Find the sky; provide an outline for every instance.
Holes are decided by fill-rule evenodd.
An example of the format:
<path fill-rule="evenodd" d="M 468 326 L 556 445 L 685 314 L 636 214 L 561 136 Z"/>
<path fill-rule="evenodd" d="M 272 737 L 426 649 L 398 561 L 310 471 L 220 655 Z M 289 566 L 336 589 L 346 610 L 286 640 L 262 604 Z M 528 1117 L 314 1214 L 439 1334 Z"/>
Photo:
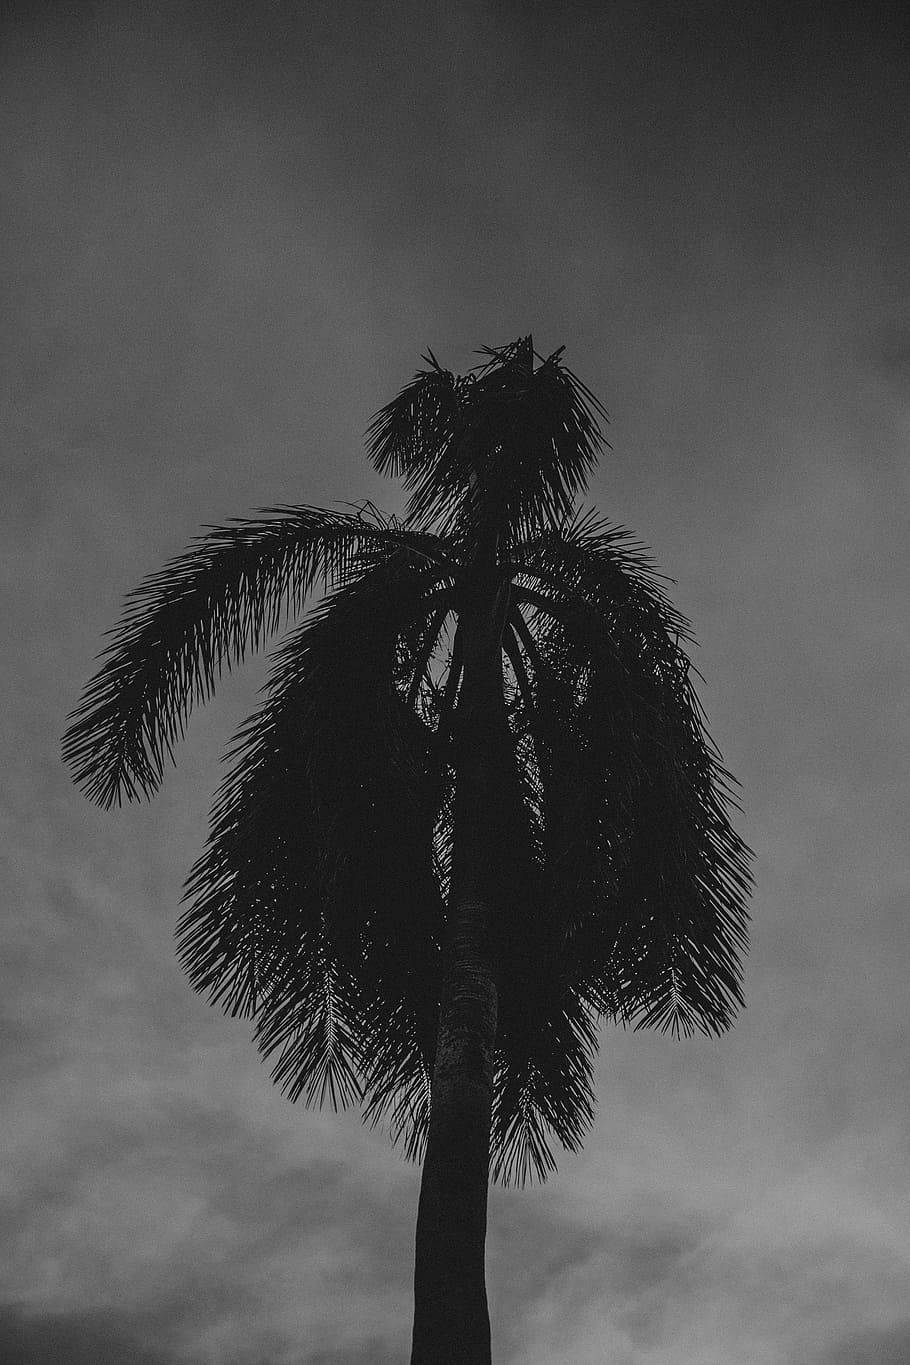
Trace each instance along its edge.
<path fill-rule="evenodd" d="M 742 787 L 741 831 L 757 853 L 745 1011 L 721 1040 L 603 1030 L 595 1129 L 546 1185 L 491 1193 L 488 1264 L 495 1361 L 506 1365 L 896 1365 L 910 1359 L 908 1156 L 908 685 L 910 333 L 907 34 L 890 6 L 487 2 L 6 5 L 0 38 L 0 191 L 3 207 L 2 837 L 3 888 L 0 1359 L 22 1365 L 385 1365 L 407 1359 L 418 1173 L 352 1113 L 310 1112 L 283 1099 L 249 1041 L 249 1024 L 224 1018 L 191 990 L 173 954 L 182 880 L 202 843 L 223 752 L 265 677 L 261 660 L 227 680 L 218 699 L 199 713 L 153 803 L 102 813 L 69 783 L 58 740 L 126 591 L 208 525 L 265 505 L 372 500 L 394 512 L 403 495 L 365 462 L 362 435 L 372 413 L 412 375 L 428 345 L 449 368 L 468 369 L 478 348 L 532 332 L 539 352 L 557 349 L 609 408 L 610 440 L 587 500 L 649 544 L 695 630 L 711 730 Z"/>

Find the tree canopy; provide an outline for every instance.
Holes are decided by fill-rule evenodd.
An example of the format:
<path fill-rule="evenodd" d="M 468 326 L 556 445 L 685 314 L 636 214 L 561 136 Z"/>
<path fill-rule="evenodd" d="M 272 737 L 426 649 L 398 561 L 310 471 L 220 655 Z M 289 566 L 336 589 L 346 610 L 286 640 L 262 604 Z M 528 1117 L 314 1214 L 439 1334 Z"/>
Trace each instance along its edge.
<path fill-rule="evenodd" d="M 373 420 L 367 440 L 375 467 L 403 479 L 410 495 L 404 518 L 385 517 L 369 504 L 353 511 L 282 505 L 210 530 L 134 592 L 64 737 L 64 754 L 90 797 L 103 806 L 150 795 L 157 787 L 194 706 L 210 697 L 221 675 L 285 628 L 262 705 L 235 736 L 204 851 L 189 874 L 178 949 L 193 985 L 232 1014 L 253 1019 L 257 1044 L 287 1095 L 310 1103 L 361 1104 L 367 1120 L 386 1124 L 411 1158 L 420 1155 L 428 1121 L 451 855 L 456 705 L 462 673 L 457 626 L 479 553 L 488 554 L 507 593 L 502 639 L 503 690 L 512 745 L 500 795 L 514 818 L 503 854 L 496 933 L 499 1002 L 492 1138 L 492 1175 L 505 1182 L 545 1176 L 554 1166 L 552 1142 L 577 1150 L 593 1115 L 592 1071 L 600 1019 L 685 1033 L 724 1031 L 741 1003 L 740 958 L 745 948 L 750 854 L 730 823 L 734 784 L 704 727 L 686 650 L 692 639 L 644 549 L 622 528 L 575 506 L 602 444 L 600 404 L 555 353 L 537 358 L 529 337 L 487 352 L 475 371 L 455 377 L 429 353 L 424 368 Z"/>

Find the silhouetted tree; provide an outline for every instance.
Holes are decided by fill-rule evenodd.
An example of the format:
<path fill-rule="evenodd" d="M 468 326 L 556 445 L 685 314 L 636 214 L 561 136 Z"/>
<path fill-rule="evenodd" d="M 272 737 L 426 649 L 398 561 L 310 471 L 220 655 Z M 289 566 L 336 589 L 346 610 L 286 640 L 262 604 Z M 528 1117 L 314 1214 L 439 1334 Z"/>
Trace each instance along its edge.
<path fill-rule="evenodd" d="M 429 355 L 426 367 L 373 420 L 367 439 L 377 469 L 402 476 L 411 495 L 404 521 L 382 517 L 370 504 L 355 513 L 285 505 L 213 530 L 135 591 L 64 738 L 64 754 L 91 798 L 105 807 L 154 792 L 194 704 L 321 587 L 328 594 L 278 650 L 264 706 L 240 729 L 214 809 L 206 848 L 190 873 L 178 949 L 193 985 L 232 1014 L 253 1018 L 260 1052 L 275 1059 L 273 1076 L 293 1100 L 362 1102 L 367 1119 L 384 1122 L 423 1167 L 417 1226 L 413 1365 L 481 1365 L 491 1359 L 484 1268 L 488 1176 L 520 1183 L 555 1169 L 550 1140 L 576 1151 L 593 1116 L 592 1066 L 600 1017 L 685 1033 L 725 1031 L 740 1000 L 739 954 L 745 947 L 749 852 L 729 823 L 730 780 L 702 726 L 684 650 L 688 626 L 667 601 L 641 548 L 621 529 L 574 507 L 600 449 L 602 407 L 555 353 L 540 361 L 529 337 L 493 351 L 469 374 L 457 378 Z"/>

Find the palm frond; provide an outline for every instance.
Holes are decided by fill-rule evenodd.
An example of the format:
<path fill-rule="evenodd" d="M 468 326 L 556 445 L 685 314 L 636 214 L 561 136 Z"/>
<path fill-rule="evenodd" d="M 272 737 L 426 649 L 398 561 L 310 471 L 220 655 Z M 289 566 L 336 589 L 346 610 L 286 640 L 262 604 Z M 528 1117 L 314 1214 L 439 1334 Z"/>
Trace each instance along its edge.
<path fill-rule="evenodd" d="M 497 1183 L 525 1185 L 532 1177 L 542 1181 L 557 1168 L 551 1145 L 553 1138 L 566 1150 L 577 1151 L 594 1118 L 593 1061 L 598 1046 L 592 1013 L 561 974 L 553 958 L 534 962 L 535 975 L 517 974 L 501 1004 L 491 1144 L 491 1174 Z"/>
<path fill-rule="evenodd" d="M 400 1145 L 407 1160 L 421 1161 L 425 1148 L 430 1114 L 432 1074 L 435 1049 L 435 1030 L 422 1036 L 419 1021 L 431 1018 L 435 1026 L 441 980 L 441 963 L 437 960 L 431 973 L 412 987 L 422 984 L 427 1000 L 402 1002 L 395 1011 L 384 1010 L 377 1019 L 375 1009 L 366 1008 L 364 1037 L 367 1042 L 363 1058 L 364 1121 L 374 1128 L 384 1122 L 394 1145 Z"/>
<path fill-rule="evenodd" d="M 213 529 L 130 594 L 120 622 L 102 656 L 104 663 L 88 684 L 63 738 L 63 756 L 90 798 L 104 807 L 151 794 L 157 787 L 193 706 L 209 697 L 222 671 L 230 668 L 277 630 L 285 613 L 299 611 L 313 588 L 340 584 L 357 571 L 359 555 L 367 548 L 391 555 L 405 546 L 418 556 L 437 559 L 443 553 L 438 540 L 364 517 L 303 506 L 265 509 L 257 519 L 239 520 Z"/>
<path fill-rule="evenodd" d="M 357 983 L 339 962 L 327 935 L 318 931 L 301 934 L 295 945 L 294 957 L 284 959 L 284 971 L 271 979 L 267 1006 L 259 1009 L 254 1038 L 264 1059 L 278 1053 L 271 1076 L 292 1102 L 302 1096 L 306 1105 L 321 1107 L 328 1102 L 334 1110 L 360 1101 L 363 1093 L 358 1061 L 362 1042 L 362 1014 Z"/>
<path fill-rule="evenodd" d="M 607 417 L 599 402 L 561 362 L 562 347 L 535 368 L 530 336 L 500 348 L 484 348 L 489 358 L 476 372 L 457 379 L 434 362 L 432 369 L 423 371 L 374 420 L 368 434 L 371 456 L 381 470 L 402 473 L 412 494 L 407 510 L 410 523 L 430 525 L 462 542 L 483 524 L 494 524 L 508 543 L 569 515 L 575 495 L 582 491 L 604 443 L 599 423 Z"/>
<path fill-rule="evenodd" d="M 429 464 L 442 458 L 458 427 L 463 398 L 471 383 L 470 379 L 459 378 L 442 368 L 431 351 L 425 358 L 429 368 L 417 372 L 413 380 L 403 387 L 397 396 L 374 415 L 366 432 L 367 450 L 378 472 L 404 478 L 408 487 Z"/>
<path fill-rule="evenodd" d="M 402 551 L 388 560 L 378 554 L 360 578 L 337 592 L 288 640 L 276 657 L 266 704 L 240 731 L 232 751 L 234 763 L 213 808 L 209 841 L 187 882 L 188 907 L 178 926 L 179 953 L 193 985 L 228 1010 L 257 1018 L 257 1042 L 265 1054 L 279 1053 L 274 1075 L 290 1095 L 312 1099 L 353 1096 L 353 1076 L 366 1099 L 378 1083 L 372 1049 L 391 1057 L 410 1039 L 398 1066 L 427 1066 L 438 1004 L 438 957 L 443 911 L 432 862 L 435 809 L 432 735 L 393 682 L 396 651 L 409 636 L 420 640 L 411 623 L 433 617 L 440 570 Z"/>
<path fill-rule="evenodd" d="M 629 547 L 621 531 L 586 518 L 523 547 L 515 559 L 522 576 L 543 586 L 516 590 L 533 625 L 514 619 L 534 691 L 535 713 L 527 719 L 540 750 L 546 835 L 544 880 L 555 917 L 566 927 L 562 965 L 593 1009 L 650 1027 L 718 1032 L 728 1027 L 741 1000 L 739 956 L 746 950 L 750 851 L 732 828 L 733 782 L 705 728 L 680 640 L 688 637 L 688 625 L 668 603 L 640 546 Z"/>
<path fill-rule="evenodd" d="M 546 593 L 548 614 L 562 602 L 569 609 L 596 610 L 607 620 L 616 603 L 622 606 L 626 633 L 635 624 L 642 640 L 660 641 L 663 635 L 692 644 L 691 625 L 669 600 L 663 585 L 672 581 L 658 571 L 648 549 L 626 529 L 591 512 L 573 514 L 560 525 L 549 528 L 514 548 L 509 566 L 529 592 L 525 600 L 534 606 L 533 585 Z"/>

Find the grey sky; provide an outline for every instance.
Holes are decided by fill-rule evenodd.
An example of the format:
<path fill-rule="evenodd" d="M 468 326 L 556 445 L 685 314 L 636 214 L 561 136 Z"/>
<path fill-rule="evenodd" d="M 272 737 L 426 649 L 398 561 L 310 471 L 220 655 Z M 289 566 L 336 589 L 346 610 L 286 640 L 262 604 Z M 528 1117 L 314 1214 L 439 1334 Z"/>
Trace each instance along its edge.
<path fill-rule="evenodd" d="M 532 330 L 539 351 L 567 344 L 569 362 L 612 411 L 611 440 L 590 499 L 653 546 L 696 630 L 711 728 L 743 786 L 743 832 L 759 855 L 746 1012 L 722 1041 L 604 1033 L 596 1130 L 546 1187 L 493 1194 L 488 1264 L 498 1359 L 514 1365 L 894 1365 L 910 1357 L 908 1168 L 908 462 L 910 347 L 906 46 L 895 7 L 525 4 L 12 5 L 0 45 L 4 283 L 3 735 L 4 974 L 0 1358 L 65 1365 L 381 1365 L 405 1358 L 418 1175 L 352 1115 L 311 1114 L 280 1099 L 240 1025 L 193 996 L 174 959 L 172 935 L 182 878 L 201 843 L 220 755 L 264 675 L 256 663 L 195 721 L 155 804 L 104 815 L 72 789 L 58 758 L 58 737 L 125 591 L 207 524 L 275 502 L 401 501 L 364 462 L 361 436 L 370 414 L 412 374 L 426 345 L 456 370 L 470 365 L 474 348 Z"/>

